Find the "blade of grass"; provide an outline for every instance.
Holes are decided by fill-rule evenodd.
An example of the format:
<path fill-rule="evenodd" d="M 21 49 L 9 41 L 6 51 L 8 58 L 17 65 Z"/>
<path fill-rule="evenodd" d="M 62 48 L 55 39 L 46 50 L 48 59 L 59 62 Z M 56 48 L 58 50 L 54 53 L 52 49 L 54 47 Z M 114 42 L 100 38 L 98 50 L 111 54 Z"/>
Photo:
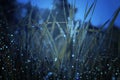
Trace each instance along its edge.
<path fill-rule="evenodd" d="M 84 19 L 85 21 L 86 19 L 90 13 L 92 9 L 96 3 L 94 1 L 89 8 L 87 11 L 88 3 L 87 3 L 85 12 Z"/>
<path fill-rule="evenodd" d="M 112 21 L 111 19 L 109 26 L 108 24 L 108 27 L 107 32 L 111 29 L 114 23 L 120 12 L 120 6 L 115 12 L 113 15 Z"/>

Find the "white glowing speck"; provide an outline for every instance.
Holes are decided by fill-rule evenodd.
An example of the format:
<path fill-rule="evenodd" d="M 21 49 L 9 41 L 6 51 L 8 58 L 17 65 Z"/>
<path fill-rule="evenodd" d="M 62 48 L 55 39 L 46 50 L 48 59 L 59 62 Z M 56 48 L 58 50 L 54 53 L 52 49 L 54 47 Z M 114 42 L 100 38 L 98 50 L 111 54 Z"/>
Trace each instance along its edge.
<path fill-rule="evenodd" d="M 2 67 L 2 70 L 4 70 L 4 67 Z"/>
<path fill-rule="evenodd" d="M 115 75 L 118 75 L 118 73 L 115 73 Z"/>
<path fill-rule="evenodd" d="M 12 37 L 13 37 L 13 34 L 9 35 Z"/>
<path fill-rule="evenodd" d="M 71 67 L 74 68 L 74 66 Z"/>
<path fill-rule="evenodd" d="M 78 75 L 79 75 L 78 71 L 77 74 Z"/>
<path fill-rule="evenodd" d="M 32 61 L 31 60 L 27 60 L 28 63 Z"/>
<path fill-rule="evenodd" d="M 63 36 L 66 37 L 66 35 Z"/>
<path fill-rule="evenodd" d="M 8 48 L 8 46 L 5 47 Z"/>
<path fill-rule="evenodd" d="M 109 66 L 109 64 L 106 65 Z"/>
<path fill-rule="evenodd" d="M 73 57 L 76 55 L 72 54 L 72 58 Z"/>
<path fill-rule="evenodd" d="M 3 49 L 1 48 L 0 48 L 1 51 Z"/>
<path fill-rule="evenodd" d="M 55 61 L 56 63 L 57 59 L 56 57 L 54 61 Z"/>
<path fill-rule="evenodd" d="M 49 76 L 53 74 L 52 72 L 49 72 L 48 75 Z"/>
<path fill-rule="evenodd" d="M 68 17 L 68 20 L 70 20 L 70 17 Z"/>

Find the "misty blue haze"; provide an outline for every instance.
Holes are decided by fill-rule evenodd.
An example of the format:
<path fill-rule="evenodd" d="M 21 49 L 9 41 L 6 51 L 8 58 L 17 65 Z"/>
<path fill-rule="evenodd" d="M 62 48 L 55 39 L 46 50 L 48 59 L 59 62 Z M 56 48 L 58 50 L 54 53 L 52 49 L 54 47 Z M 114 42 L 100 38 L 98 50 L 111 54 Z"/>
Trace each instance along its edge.
<path fill-rule="evenodd" d="M 97 4 L 95 10 L 91 21 L 93 25 L 98 26 L 102 24 L 107 20 L 110 18 L 112 18 L 112 16 L 118 7 L 120 7 L 120 0 L 97 0 Z M 29 2 L 30 1 L 33 6 L 36 6 L 40 8 L 45 8 L 43 9 L 47 8 L 51 9 L 51 8 L 53 4 L 53 0 L 17 0 L 17 2 L 25 4 Z M 87 2 L 88 1 L 89 1 L 89 5 L 94 1 L 92 0 L 91 1 L 89 0 L 76 0 L 76 8 L 78 8 L 78 10 L 75 16 L 75 20 L 83 20 L 85 9 Z M 120 29 L 120 12 L 119 15 L 115 22 L 115 25 L 119 27 Z M 71 3 L 72 3 L 73 0 L 68 0 L 70 4 Z"/>

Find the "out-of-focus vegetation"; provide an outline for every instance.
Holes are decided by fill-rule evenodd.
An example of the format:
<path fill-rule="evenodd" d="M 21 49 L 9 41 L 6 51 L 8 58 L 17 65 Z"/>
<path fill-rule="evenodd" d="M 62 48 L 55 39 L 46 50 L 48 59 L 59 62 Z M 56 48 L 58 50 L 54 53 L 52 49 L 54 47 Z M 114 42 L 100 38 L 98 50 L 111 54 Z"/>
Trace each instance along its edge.
<path fill-rule="evenodd" d="M 80 80 L 78 79 L 86 80 L 99 79 L 103 80 L 108 78 L 115 80 L 112 78 L 119 79 L 120 79 L 120 59 L 119 61 L 120 56 L 119 51 L 120 51 L 118 46 L 120 46 L 118 43 L 120 43 L 118 39 L 116 37 L 120 38 L 120 36 L 115 34 L 120 34 L 120 30 L 116 29 L 113 27 L 115 20 L 120 12 L 120 8 L 116 10 L 116 11 L 113 15 L 113 17 L 105 22 L 100 28 L 96 28 L 91 25 L 91 20 L 97 4 L 96 0 L 88 7 L 88 3 L 87 3 L 84 15 L 84 20 L 82 21 L 75 21 L 74 18 L 75 12 L 78 10 L 75 8 L 75 4 L 73 1 L 73 4 L 69 4 L 68 5 L 67 0 L 60 0 L 61 5 L 56 3 L 58 2 L 54 2 L 54 7 L 50 10 L 45 10 L 46 14 L 42 16 L 36 7 L 31 7 L 29 2 L 27 5 L 23 5 L 28 8 L 27 15 L 19 20 L 15 20 L 14 20 L 12 25 L 11 19 L 10 21 L 9 18 L 10 17 L 6 17 L 7 13 L 5 13 L 4 9 L 2 10 L 2 5 L 0 8 L 2 11 L 0 17 L 1 17 L 1 23 L 0 29 L 4 31 L 4 33 L 0 33 L 1 36 L 6 36 L 4 39 L 0 38 L 1 40 L 1 46 L 0 63 L 1 71 L 0 78 L 4 80 L 22 80 L 20 79 L 27 80 L 42 80 L 42 79 L 46 80 L 53 79 L 53 80 L 60 79 L 64 79 L 68 80 L 73 79 Z M 6 42 L 9 44 L 8 48 L 4 50 L 3 47 L 2 42 Z M 7 34 L 7 32 L 12 33 L 8 31 L 15 31 L 15 35 Z M 89 22 L 85 22 L 88 16 L 90 16 Z M 107 24 L 108 27 L 105 31 L 104 28 Z M 16 42 L 15 43 L 11 43 L 12 40 Z M 14 21 L 16 21 L 17 24 L 14 23 Z M 14 37 L 13 39 L 10 37 Z M 56 9 L 59 8 L 59 10 Z M 11 28 L 14 27 L 13 29 Z"/>

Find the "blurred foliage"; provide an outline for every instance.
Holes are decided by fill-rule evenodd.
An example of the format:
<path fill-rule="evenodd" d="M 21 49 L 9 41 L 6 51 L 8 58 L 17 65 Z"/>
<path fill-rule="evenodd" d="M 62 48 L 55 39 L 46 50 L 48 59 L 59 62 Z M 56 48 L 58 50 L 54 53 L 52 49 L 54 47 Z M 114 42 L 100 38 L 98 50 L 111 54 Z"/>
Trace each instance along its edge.
<path fill-rule="evenodd" d="M 52 79 L 54 80 L 59 79 L 67 79 L 65 80 L 74 79 L 78 80 L 80 79 L 84 80 L 89 79 L 89 80 L 96 79 L 102 79 L 100 80 L 107 79 L 114 79 L 112 78 L 119 79 L 120 77 L 120 64 L 119 66 L 120 61 L 119 59 L 120 57 L 118 44 L 119 42 L 117 38 L 120 38 L 119 33 L 120 35 L 120 30 L 114 28 L 113 25 L 120 11 L 120 8 L 114 13 L 112 18 L 106 21 L 100 28 L 96 28 L 91 25 L 90 21 L 93 15 L 96 5 L 97 1 L 96 0 L 92 3 L 90 7 L 88 7 L 88 3 L 87 3 L 84 16 L 84 20 L 80 22 L 81 21 L 76 21 L 74 20 L 74 16 L 77 10 L 75 7 L 75 3 L 71 4 L 68 3 L 67 0 L 57 0 L 54 4 L 53 8 L 50 10 L 46 9 L 46 10 L 41 11 L 36 7 L 31 6 L 30 2 L 27 4 L 19 6 L 14 4 L 15 1 L 11 3 L 9 0 L 5 0 L 5 2 L 0 2 L 3 5 L 0 5 L 0 11 L 1 9 L 0 18 L 0 31 L 0 37 L 1 35 L 0 42 L 0 69 L 1 67 L 0 74 L 0 78 L 3 80 L 22 80 L 20 79 L 27 80 L 39 80 L 43 79 L 47 80 Z M 27 11 L 26 12 L 25 16 L 21 16 L 21 12 L 23 8 Z M 88 22 L 85 22 L 86 19 L 90 14 L 91 16 Z M 104 27 L 108 24 L 108 28 L 104 31 L 103 32 Z M 15 12 L 14 10 L 9 12 L 10 9 L 15 9 Z M 6 2 L 9 2 L 8 6 Z"/>

